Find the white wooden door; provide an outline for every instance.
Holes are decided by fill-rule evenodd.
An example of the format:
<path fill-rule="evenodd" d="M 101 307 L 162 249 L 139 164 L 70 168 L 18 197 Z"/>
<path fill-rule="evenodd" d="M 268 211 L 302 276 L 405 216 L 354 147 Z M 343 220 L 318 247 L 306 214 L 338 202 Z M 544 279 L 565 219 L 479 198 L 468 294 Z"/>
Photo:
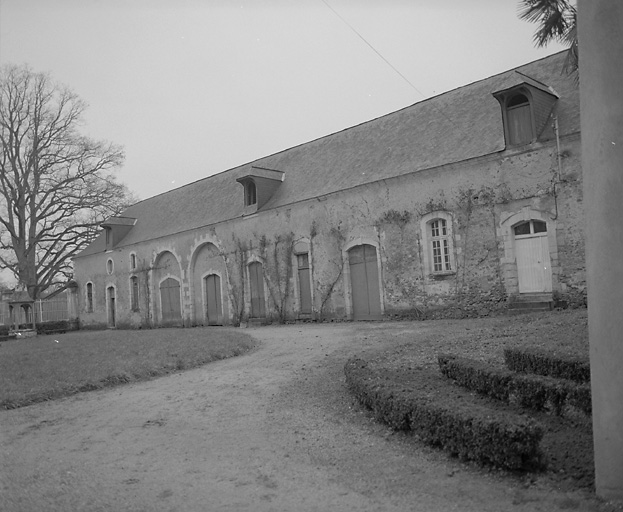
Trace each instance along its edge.
<path fill-rule="evenodd" d="M 517 268 L 518 272 L 519 290 L 520 293 L 552 292 L 552 279 L 548 239 L 545 232 L 544 236 L 528 236 L 516 237 L 515 242 Z"/>

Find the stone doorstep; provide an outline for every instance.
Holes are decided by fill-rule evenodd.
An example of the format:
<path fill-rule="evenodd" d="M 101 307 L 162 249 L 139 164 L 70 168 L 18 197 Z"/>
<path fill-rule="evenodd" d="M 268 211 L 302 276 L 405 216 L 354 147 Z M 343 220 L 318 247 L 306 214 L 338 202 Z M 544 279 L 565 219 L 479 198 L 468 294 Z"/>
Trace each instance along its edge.
<path fill-rule="evenodd" d="M 263 318 L 249 318 L 247 322 L 247 327 L 259 327 L 265 325 L 267 319 Z"/>
<path fill-rule="evenodd" d="M 540 311 L 551 310 L 553 307 L 553 299 L 551 293 L 531 293 L 527 294 L 522 294 L 509 297 L 508 308 L 510 310 L 515 310 Z"/>

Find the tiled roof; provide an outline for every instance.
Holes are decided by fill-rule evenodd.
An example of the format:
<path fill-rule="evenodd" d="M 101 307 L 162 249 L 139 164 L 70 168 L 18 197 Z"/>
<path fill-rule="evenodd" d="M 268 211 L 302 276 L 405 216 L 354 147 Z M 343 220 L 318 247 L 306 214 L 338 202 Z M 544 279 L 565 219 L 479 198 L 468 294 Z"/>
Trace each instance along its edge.
<path fill-rule="evenodd" d="M 431 98 L 373 120 L 254 161 L 142 201 L 124 211 L 122 216 L 139 219 L 120 245 L 124 246 L 239 217 L 244 212 L 243 187 L 235 180 L 249 173 L 251 166 L 285 171 L 285 179 L 263 210 L 297 202 L 383 179 L 497 152 L 505 148 L 500 104 L 491 94 L 527 81 L 553 89 L 560 97 L 557 107 L 560 134 L 564 135 L 579 131 L 578 91 L 574 79 L 561 73 L 566 53 L 561 52 L 517 68 L 511 70 Z M 104 242 L 101 236 L 80 255 L 104 251 Z"/>

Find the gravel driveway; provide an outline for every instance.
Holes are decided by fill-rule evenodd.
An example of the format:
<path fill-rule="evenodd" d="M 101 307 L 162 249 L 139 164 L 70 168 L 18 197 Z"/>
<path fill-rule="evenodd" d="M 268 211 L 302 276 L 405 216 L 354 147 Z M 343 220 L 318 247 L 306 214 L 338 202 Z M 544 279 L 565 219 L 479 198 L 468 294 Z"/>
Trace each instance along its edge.
<path fill-rule="evenodd" d="M 81 395 L 0 413 L 0 511 L 26 511 L 360 511 L 511 511 L 602 510 L 602 505 L 584 493 L 560 491 L 465 465 L 372 421 L 344 389 L 343 364 L 349 356 L 371 347 L 370 331 L 412 329 L 417 336 L 418 323 L 371 324 L 311 324 L 247 329 L 248 333 L 260 341 L 258 347 L 246 355 L 154 380 Z"/>

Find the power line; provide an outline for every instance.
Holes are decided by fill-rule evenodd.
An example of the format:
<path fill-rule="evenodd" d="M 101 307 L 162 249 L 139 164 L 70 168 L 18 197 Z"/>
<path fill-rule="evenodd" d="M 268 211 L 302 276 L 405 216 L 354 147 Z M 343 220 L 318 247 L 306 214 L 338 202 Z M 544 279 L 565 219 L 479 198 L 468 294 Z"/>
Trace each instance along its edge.
<path fill-rule="evenodd" d="M 404 75 L 394 66 L 370 43 L 344 18 L 325 0 L 320 0 L 346 25 L 370 48 L 389 66 L 411 87 L 426 100 L 426 96 Z M 433 103 L 430 104 L 445 118 L 452 123 L 451 119 L 447 116 L 445 112 L 439 108 Z"/>
<path fill-rule="evenodd" d="M 413 83 L 394 66 L 370 43 L 344 18 L 325 0 L 321 0 L 342 22 L 346 25 L 390 67 L 407 83 L 419 94 L 424 98 L 426 97 Z"/>

